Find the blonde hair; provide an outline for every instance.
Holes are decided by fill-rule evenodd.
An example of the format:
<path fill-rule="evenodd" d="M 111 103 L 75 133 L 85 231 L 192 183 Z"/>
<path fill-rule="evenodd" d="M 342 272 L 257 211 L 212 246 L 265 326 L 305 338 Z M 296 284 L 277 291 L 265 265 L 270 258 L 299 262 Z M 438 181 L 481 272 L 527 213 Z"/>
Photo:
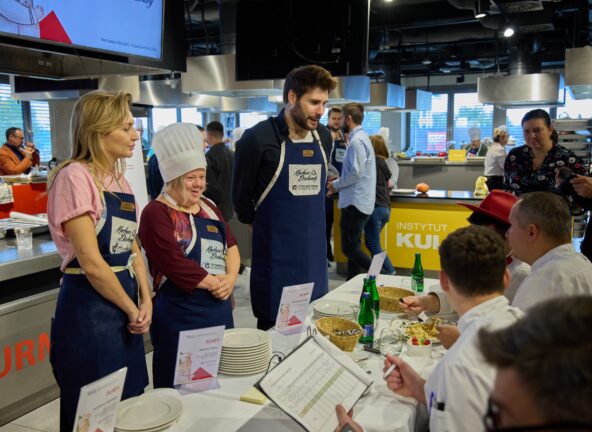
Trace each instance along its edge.
<path fill-rule="evenodd" d="M 118 92 L 94 91 L 83 96 L 77 101 L 72 114 L 70 128 L 70 135 L 72 142 L 72 152 L 70 158 L 58 166 L 51 174 L 49 181 L 49 188 L 61 169 L 74 162 L 80 162 L 87 165 L 100 191 L 104 191 L 103 182 L 98 179 L 113 175 L 115 180 L 121 179 L 125 171 L 125 159 L 119 158 L 115 163 L 115 167 L 113 167 L 103 145 L 102 138 L 106 135 L 120 127 L 126 120 L 130 110 L 131 98 L 130 93 Z"/>
<path fill-rule="evenodd" d="M 170 194 L 171 191 L 173 191 L 182 198 L 177 204 L 185 207 L 185 203 L 189 202 L 189 192 L 185 189 L 184 179 L 188 174 L 194 171 L 193 170 L 178 177 L 177 177 L 170 181 L 165 183 L 164 187 L 164 191 Z M 195 170 L 202 170 L 206 172 L 205 168 L 198 168 Z"/>
<path fill-rule="evenodd" d="M 384 138 L 380 135 L 371 135 L 370 138 L 375 154 L 376 155 L 383 158 L 384 159 L 388 159 L 389 157 L 388 149 L 387 149 Z"/>

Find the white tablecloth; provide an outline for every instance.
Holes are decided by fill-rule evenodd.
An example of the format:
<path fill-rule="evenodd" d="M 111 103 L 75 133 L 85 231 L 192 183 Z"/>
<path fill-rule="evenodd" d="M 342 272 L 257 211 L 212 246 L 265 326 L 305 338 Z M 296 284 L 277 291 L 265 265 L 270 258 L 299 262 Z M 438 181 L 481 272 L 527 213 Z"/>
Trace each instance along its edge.
<path fill-rule="evenodd" d="M 219 375 L 218 380 L 220 388 L 181 396 L 184 406 L 184 412 L 179 422 L 168 430 L 172 432 L 180 432 L 201 430 L 214 432 L 243 431 L 263 432 L 268 431 L 303 431 L 298 424 L 271 403 L 262 406 L 240 401 L 239 396 L 247 392 L 264 374 L 243 377 Z M 369 393 L 360 400 L 354 408 L 354 419 L 362 424 L 368 432 L 377 431 L 411 431 L 424 429 L 427 424 L 427 414 L 425 408 L 412 399 L 397 396 L 387 388 L 382 378 L 383 360 L 381 356 L 369 353 L 370 359 L 359 362 L 360 367 L 372 376 L 374 383 Z M 327 294 L 324 298 L 358 304 L 363 282 L 363 275 L 359 275 Z M 281 335 L 274 330 L 270 330 L 274 352 L 280 352 L 287 354 L 296 346 L 305 339 L 306 334 L 286 336 Z M 422 376 L 427 377 L 443 349 L 436 349 L 433 358 L 407 357 L 404 353 L 402 357 L 412 365 Z M 381 275 L 376 282 L 380 285 L 401 285 L 402 277 Z M 379 326 L 388 325 L 390 320 L 399 317 L 395 314 L 381 313 Z M 438 283 L 436 279 L 426 279 L 425 284 L 428 292 L 430 287 Z M 167 389 L 161 391 L 179 394 L 177 390 Z"/>

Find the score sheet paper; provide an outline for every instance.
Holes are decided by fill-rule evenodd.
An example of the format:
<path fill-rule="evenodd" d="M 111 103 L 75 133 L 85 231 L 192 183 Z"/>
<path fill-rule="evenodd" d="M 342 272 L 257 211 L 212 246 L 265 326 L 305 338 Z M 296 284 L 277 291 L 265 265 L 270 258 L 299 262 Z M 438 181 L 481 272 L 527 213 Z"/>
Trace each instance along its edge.
<path fill-rule="evenodd" d="M 306 341 L 277 366 L 261 379 L 258 385 L 273 402 L 304 427 L 307 431 L 322 432 L 333 432 L 338 424 L 334 406 L 341 403 L 348 412 L 372 383 L 370 377 L 354 363 L 352 359 L 320 335 Z"/>

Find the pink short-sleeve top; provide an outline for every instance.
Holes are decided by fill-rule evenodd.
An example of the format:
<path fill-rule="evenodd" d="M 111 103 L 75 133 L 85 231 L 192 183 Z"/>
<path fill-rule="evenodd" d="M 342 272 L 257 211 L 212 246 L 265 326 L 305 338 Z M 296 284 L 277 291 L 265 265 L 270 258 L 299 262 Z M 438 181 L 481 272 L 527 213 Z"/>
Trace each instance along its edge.
<path fill-rule="evenodd" d="M 48 205 L 47 212 L 50 232 L 62 259 L 61 271 L 63 271 L 75 255 L 73 245 L 64 230 L 64 223 L 72 219 L 88 213 L 96 226 L 104 210 L 102 195 L 95 183 L 93 177 L 86 164 L 74 162 L 59 171 L 48 192 Z M 111 176 L 106 176 L 103 180 L 103 187 L 105 192 L 120 192 L 134 194 L 124 176 L 116 182 Z M 136 205 L 136 213 L 139 206 Z"/>

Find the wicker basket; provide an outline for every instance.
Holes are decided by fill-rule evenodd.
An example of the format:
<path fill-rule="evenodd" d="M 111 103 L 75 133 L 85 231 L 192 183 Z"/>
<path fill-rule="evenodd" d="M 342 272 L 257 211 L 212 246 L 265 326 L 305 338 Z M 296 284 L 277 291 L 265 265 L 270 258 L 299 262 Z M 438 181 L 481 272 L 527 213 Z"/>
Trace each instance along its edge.
<path fill-rule="evenodd" d="M 316 320 L 316 326 L 320 333 L 325 336 L 328 335 L 331 342 L 344 351 L 353 351 L 359 339 L 362 335 L 362 329 L 360 325 L 355 322 L 341 318 L 333 317 L 324 317 Z M 355 329 L 359 330 L 358 334 L 350 336 L 339 336 L 335 335 L 335 331 L 344 330 L 350 330 Z"/>
<path fill-rule="evenodd" d="M 378 286 L 378 291 L 380 298 L 380 309 L 384 311 L 391 312 L 403 312 L 400 308 L 400 303 L 399 299 L 404 297 L 416 295 L 414 292 L 403 288 L 383 286 Z"/>

